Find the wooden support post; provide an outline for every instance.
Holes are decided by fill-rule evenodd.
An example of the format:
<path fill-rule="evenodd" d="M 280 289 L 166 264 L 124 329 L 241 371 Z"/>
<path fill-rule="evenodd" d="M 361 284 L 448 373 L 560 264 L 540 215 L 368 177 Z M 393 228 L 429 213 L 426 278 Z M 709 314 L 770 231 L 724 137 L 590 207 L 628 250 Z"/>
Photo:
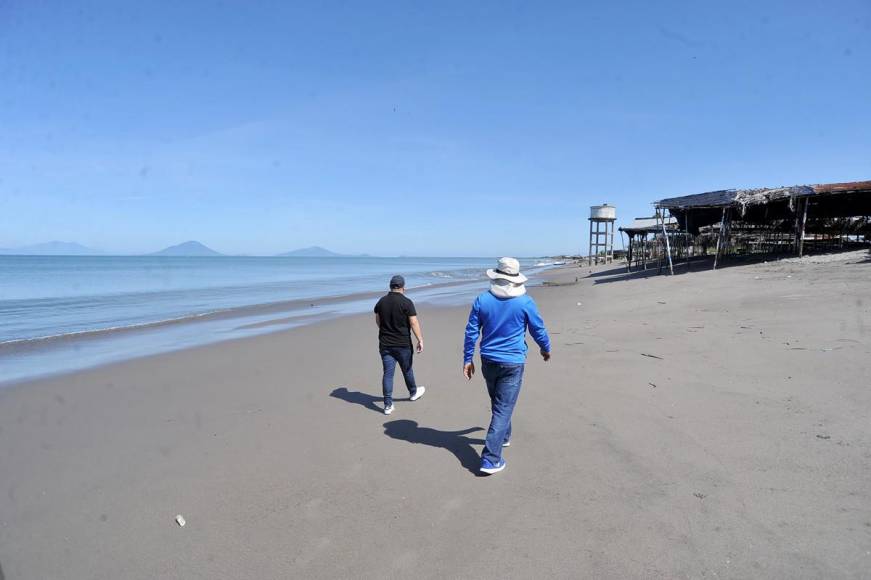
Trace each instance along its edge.
<path fill-rule="evenodd" d="M 691 271 L 690 270 L 690 251 L 693 245 L 691 240 L 689 226 L 689 211 L 685 215 L 685 238 L 686 264 L 687 272 Z"/>
<path fill-rule="evenodd" d="M 646 270 L 647 268 L 647 234 L 648 233 L 644 232 L 641 242 L 642 260 L 643 269 Z"/>
<path fill-rule="evenodd" d="M 665 251 L 659 252 L 657 246 L 657 275 L 662 273 L 663 262 L 662 258 Z M 655 215 L 656 223 L 656 227 L 658 228 L 660 223 L 659 220 L 659 211 L 657 208 Z M 655 238 L 656 234 L 654 232 L 653 240 L 655 244 Z"/>
<path fill-rule="evenodd" d="M 795 255 L 799 256 L 799 248 L 801 236 L 801 228 L 802 206 L 804 202 L 804 198 L 795 198 L 794 211 L 795 216 L 794 225 L 794 239 L 793 250 Z"/>
<path fill-rule="evenodd" d="M 673 264 L 669 239 L 665 224 L 664 213 L 661 217 L 657 209 L 657 215 L 661 220 L 661 225 L 664 238 L 670 275 L 674 276 Z"/>
<path fill-rule="evenodd" d="M 798 248 L 798 256 L 801 257 L 803 256 L 803 245 L 805 233 L 808 206 L 809 202 L 809 198 L 805 198 L 804 201 L 801 222 L 799 231 Z"/>
<path fill-rule="evenodd" d="M 631 272 L 631 236 L 630 241 L 628 252 L 624 240 L 624 234 L 621 228 L 621 247 L 624 251 L 625 256 L 627 261 L 627 272 Z"/>
<path fill-rule="evenodd" d="M 725 231 L 726 208 L 723 208 L 721 222 L 718 236 L 717 247 L 715 258 L 713 266 L 713 270 L 716 270 L 718 264 L 722 246 L 723 244 L 723 238 Z"/>

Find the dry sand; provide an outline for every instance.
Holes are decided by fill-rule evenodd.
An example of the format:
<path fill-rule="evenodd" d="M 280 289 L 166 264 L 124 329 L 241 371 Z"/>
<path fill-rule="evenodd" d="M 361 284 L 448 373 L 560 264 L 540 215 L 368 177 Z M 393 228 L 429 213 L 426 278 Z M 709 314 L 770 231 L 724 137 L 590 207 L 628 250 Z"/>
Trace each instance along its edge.
<path fill-rule="evenodd" d="M 380 367 L 372 318 L 350 317 L 291 331 L 142 359 L 5 389 L 0 395 L 0 579 L 227 578 L 870 578 L 871 566 L 871 260 L 844 262 L 778 262 L 667 277 L 621 279 L 598 272 L 576 284 L 534 290 L 555 344 L 551 363 L 531 357 L 516 414 L 507 470 L 489 478 L 474 475 L 489 405 L 480 376 L 469 383 L 461 378 L 461 342 L 466 309 L 420 309 L 428 350 L 416 360 L 416 374 L 429 391 L 419 402 L 400 401 L 389 418 L 379 413 Z M 561 272 L 563 282 L 588 269 Z M 183 529 L 173 521 L 178 513 L 187 519 Z"/>

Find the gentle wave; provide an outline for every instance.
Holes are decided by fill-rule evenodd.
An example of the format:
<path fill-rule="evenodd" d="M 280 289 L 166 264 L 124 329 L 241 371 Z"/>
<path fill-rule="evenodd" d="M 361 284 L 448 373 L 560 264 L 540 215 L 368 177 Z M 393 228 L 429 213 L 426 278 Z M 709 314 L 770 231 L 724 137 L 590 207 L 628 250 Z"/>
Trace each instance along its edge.
<path fill-rule="evenodd" d="M 39 343 L 74 338 L 85 338 L 89 336 L 107 335 L 116 332 L 135 330 L 140 330 L 172 324 L 187 322 L 216 315 L 234 310 L 232 309 L 219 310 L 192 314 L 161 320 L 137 323 L 126 325 L 89 329 L 42 336 L 23 338 L 4 340 L 0 341 L 0 348 L 7 346 Z"/>

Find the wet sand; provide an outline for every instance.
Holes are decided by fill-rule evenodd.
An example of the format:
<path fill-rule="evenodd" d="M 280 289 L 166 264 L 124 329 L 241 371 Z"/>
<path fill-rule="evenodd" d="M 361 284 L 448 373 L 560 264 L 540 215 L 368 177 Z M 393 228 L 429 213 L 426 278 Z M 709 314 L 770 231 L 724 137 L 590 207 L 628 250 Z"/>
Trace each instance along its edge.
<path fill-rule="evenodd" d="M 773 262 L 677 276 L 623 277 L 616 268 L 564 270 L 555 280 L 567 284 L 533 290 L 555 345 L 551 363 L 530 355 L 505 471 L 489 478 L 474 474 L 489 415 L 483 379 L 466 382 L 460 372 L 465 307 L 420 310 L 428 350 L 415 361 L 416 375 L 428 392 L 419 402 L 398 401 L 391 417 L 380 413 L 380 368 L 371 316 L 352 316 L 298 329 L 146 358 L 0 390 L 0 577 L 19 578 L 534 578 L 869 578 L 871 556 L 871 259 L 856 253 L 842 260 Z M 178 513 L 187 520 L 183 529 L 173 521 Z"/>

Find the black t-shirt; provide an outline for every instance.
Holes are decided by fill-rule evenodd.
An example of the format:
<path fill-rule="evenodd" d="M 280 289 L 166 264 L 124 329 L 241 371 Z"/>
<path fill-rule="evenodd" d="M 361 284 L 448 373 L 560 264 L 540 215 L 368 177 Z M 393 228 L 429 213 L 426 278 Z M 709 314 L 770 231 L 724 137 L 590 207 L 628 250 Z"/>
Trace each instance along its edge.
<path fill-rule="evenodd" d="M 379 344 L 383 347 L 412 347 L 410 331 L 409 317 L 416 316 L 416 310 L 413 302 L 402 294 L 398 292 L 390 292 L 378 301 L 374 308 L 374 312 L 380 316 Z"/>

